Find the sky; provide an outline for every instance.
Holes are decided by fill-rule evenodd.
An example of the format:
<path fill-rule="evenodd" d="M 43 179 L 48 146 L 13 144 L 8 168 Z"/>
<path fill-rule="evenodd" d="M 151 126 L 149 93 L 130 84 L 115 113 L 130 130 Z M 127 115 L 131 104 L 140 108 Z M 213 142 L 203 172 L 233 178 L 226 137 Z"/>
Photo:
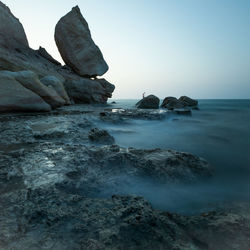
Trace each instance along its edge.
<path fill-rule="evenodd" d="M 159 97 L 188 95 L 188 96 L 199 99 L 205 98 L 209 99 L 220 98 L 250 98 L 250 0 L 116 0 L 3 0 L 23 25 L 30 45 L 34 50 L 42 46 L 55 58 L 62 62 L 61 58 L 54 41 L 54 28 L 59 19 L 78 4 L 84 17 L 89 24 L 92 36 L 95 42 L 100 48 L 109 66 L 109 70 L 103 77 L 117 86 L 112 97 L 116 98 L 138 99 L 142 97 L 142 93 L 153 94 Z"/>

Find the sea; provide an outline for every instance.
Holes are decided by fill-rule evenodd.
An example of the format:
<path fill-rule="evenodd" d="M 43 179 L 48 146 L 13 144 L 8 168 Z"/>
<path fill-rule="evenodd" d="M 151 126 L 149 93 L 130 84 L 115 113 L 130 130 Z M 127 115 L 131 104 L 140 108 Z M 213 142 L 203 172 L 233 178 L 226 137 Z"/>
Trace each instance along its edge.
<path fill-rule="evenodd" d="M 192 116 L 169 115 L 164 120 L 132 120 L 125 125 L 116 124 L 112 125 L 109 124 L 107 128 L 111 134 L 115 137 L 117 144 L 124 147 L 131 147 L 147 149 L 156 148 L 171 149 L 191 153 L 206 159 L 213 168 L 215 173 L 211 179 L 197 183 L 185 184 L 160 184 L 142 180 L 135 180 L 133 184 L 124 188 L 121 192 L 139 195 L 143 196 L 151 202 L 154 208 L 174 212 L 186 214 L 194 214 L 198 212 L 203 212 L 223 206 L 227 203 L 249 201 L 250 199 L 250 100 L 224 100 L 203 99 L 199 101 L 199 110 L 192 110 Z M 112 104 L 112 108 L 134 108 L 135 104 L 138 100 L 115 100 L 111 99 L 117 103 Z"/>

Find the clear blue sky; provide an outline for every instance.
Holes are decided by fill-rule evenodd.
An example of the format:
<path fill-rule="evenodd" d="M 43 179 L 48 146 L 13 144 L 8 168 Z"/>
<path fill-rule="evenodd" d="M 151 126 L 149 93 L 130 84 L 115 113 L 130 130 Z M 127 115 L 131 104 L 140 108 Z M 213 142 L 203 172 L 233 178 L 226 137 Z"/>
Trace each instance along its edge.
<path fill-rule="evenodd" d="M 6 0 L 2 1 L 9 6 L 14 14 L 20 19 L 25 29 L 31 47 L 37 49 L 40 45 L 44 47 L 56 58 L 61 60 L 54 42 L 54 28 L 58 20 L 76 5 L 80 7 L 83 15 L 89 24 L 93 38 L 102 51 L 111 69 L 103 76 L 108 80 L 116 85 L 116 90 L 113 98 L 140 98 L 143 92 L 147 94 L 154 94 L 162 98 L 169 95 L 173 96 L 188 95 L 195 98 L 250 98 L 250 0 L 104 0 L 22 0 Z"/>

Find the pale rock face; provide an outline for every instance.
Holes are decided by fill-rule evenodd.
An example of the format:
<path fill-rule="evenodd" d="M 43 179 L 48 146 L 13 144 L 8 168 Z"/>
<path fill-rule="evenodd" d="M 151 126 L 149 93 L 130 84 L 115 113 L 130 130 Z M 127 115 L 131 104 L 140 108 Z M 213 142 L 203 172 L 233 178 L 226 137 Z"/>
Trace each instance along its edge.
<path fill-rule="evenodd" d="M 22 24 L 19 21 L 11 12 L 7 6 L 0 1 L 0 46 L 7 48 L 16 49 L 29 46 L 28 43 Z"/>
<path fill-rule="evenodd" d="M 53 88 L 49 88 L 41 83 L 37 76 L 34 72 L 30 71 L 11 72 L 9 71 L 2 71 L 2 75 L 3 74 L 11 76 L 17 80 L 21 84 L 26 88 L 40 96 L 40 97 L 52 107 L 52 109 L 62 106 L 65 104 L 65 100 L 62 99 Z"/>
<path fill-rule="evenodd" d="M 51 109 L 50 105 L 45 102 L 40 96 L 34 93 L 30 90 L 22 86 L 13 76 L 0 72 L 0 112 L 19 111 L 50 111 Z"/>
<path fill-rule="evenodd" d="M 108 70 L 108 66 L 104 59 L 102 54 L 100 50 L 96 45 L 92 39 L 90 31 L 88 25 L 86 21 L 81 14 L 80 10 L 78 6 L 75 6 L 70 12 L 60 19 L 56 26 L 55 31 L 55 40 L 60 53 L 65 63 L 69 66 L 78 74 L 82 76 L 100 76 L 104 74 Z"/>
<path fill-rule="evenodd" d="M 48 87 L 50 86 L 57 92 L 59 96 L 65 100 L 65 104 L 69 105 L 70 103 L 70 99 L 65 89 L 63 84 L 59 79 L 54 76 L 46 76 L 39 80 Z"/>

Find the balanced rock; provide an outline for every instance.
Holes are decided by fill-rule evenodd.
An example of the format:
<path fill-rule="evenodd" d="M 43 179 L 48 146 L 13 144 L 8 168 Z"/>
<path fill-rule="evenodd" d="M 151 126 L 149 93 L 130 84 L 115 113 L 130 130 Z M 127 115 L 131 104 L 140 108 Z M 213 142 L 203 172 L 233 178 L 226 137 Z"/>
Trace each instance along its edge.
<path fill-rule="evenodd" d="M 60 19 L 55 28 L 55 40 L 59 51 L 65 63 L 69 66 L 78 74 L 82 76 L 100 76 L 104 74 L 108 70 L 108 66 L 103 57 L 102 53 L 98 47 L 91 38 L 91 34 L 89 29 L 88 24 L 81 14 L 80 10 L 78 6 L 75 6 L 70 12 Z"/>
<path fill-rule="evenodd" d="M 137 103 L 136 102 L 136 107 L 142 109 L 157 109 L 159 108 L 159 104 L 160 102 L 159 98 L 153 95 L 150 95 L 146 97 L 141 100 Z"/>
<path fill-rule="evenodd" d="M 24 47 L 29 47 L 28 42 L 22 25 L 17 18 L 13 15 L 8 7 L 0 1 L 0 46 L 4 47 L 5 48 L 16 49 Z"/>
<path fill-rule="evenodd" d="M 9 74 L 6 74 L 6 72 L 0 72 L 0 112 L 21 111 L 50 111 L 51 109 L 50 105 L 45 102 L 40 96 L 30 90 L 26 88 L 19 82 L 15 79 L 13 75 Z"/>

